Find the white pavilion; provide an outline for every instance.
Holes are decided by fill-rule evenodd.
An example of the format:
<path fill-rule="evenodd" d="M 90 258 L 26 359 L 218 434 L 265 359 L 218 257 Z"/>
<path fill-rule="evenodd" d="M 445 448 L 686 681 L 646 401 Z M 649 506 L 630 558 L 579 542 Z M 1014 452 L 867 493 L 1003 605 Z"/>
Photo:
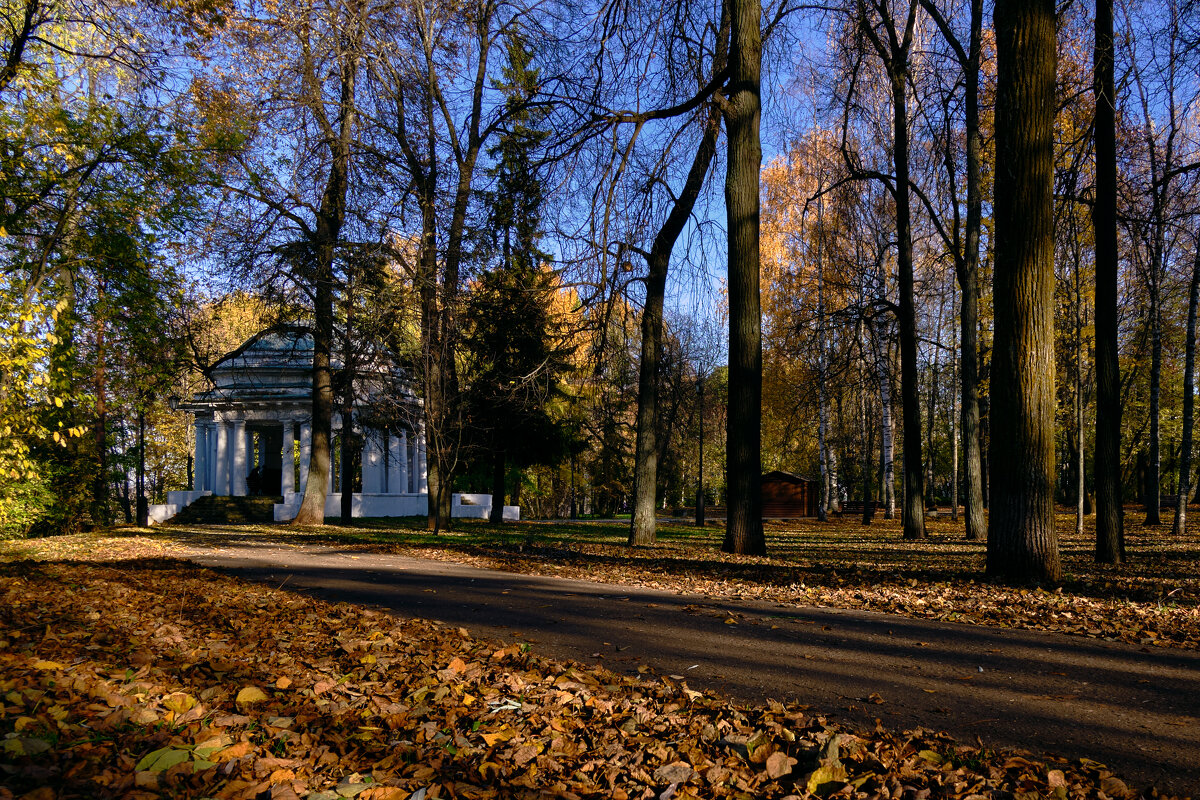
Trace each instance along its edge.
<path fill-rule="evenodd" d="M 194 415 L 195 441 L 193 490 L 168 493 L 168 503 L 150 507 L 153 521 L 162 522 L 202 496 L 282 496 L 273 508 L 276 522 L 295 518 L 307 483 L 311 444 L 312 369 L 313 343 L 311 332 L 304 326 L 278 326 L 257 334 L 214 366 L 211 372 L 213 387 L 178 407 Z M 415 516 L 427 514 L 426 451 L 419 401 L 403 376 L 390 371 L 383 380 L 379 375 L 356 382 L 356 394 L 364 404 L 354 408 L 354 434 L 361 442 L 361 474 L 355 477 L 352 512 L 355 517 Z M 341 513 L 341 471 L 357 466 L 340 464 L 340 449 L 334 444 L 326 494 L 326 516 L 335 516 Z M 486 518 L 491 510 L 490 494 L 453 494 L 452 507 L 454 517 Z M 366 420 L 380 416 L 367 408 L 387 407 L 387 427 L 371 427 Z M 333 441 L 342 435 L 341 413 L 333 414 Z M 519 519 L 519 507 L 504 507 L 505 519 Z M 342 368 L 335 353 L 333 370 Z"/>

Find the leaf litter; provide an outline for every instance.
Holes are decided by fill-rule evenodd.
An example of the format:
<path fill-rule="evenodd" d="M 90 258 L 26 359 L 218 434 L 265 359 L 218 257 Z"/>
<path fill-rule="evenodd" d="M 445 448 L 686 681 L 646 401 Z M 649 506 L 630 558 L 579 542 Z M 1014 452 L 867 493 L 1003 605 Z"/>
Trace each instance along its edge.
<path fill-rule="evenodd" d="M 932 731 L 850 731 L 799 705 L 742 706 L 648 670 L 638 676 L 621 676 L 597 667 L 542 658 L 527 646 L 476 639 L 463 629 L 420 620 L 401 620 L 362 607 L 330 603 L 233 579 L 181 561 L 144 558 L 110 564 L 13 562 L 0 566 L 0 695 L 3 699 L 0 798 L 159 798 L 438 800 L 442 798 L 591 798 L 681 800 L 688 798 L 957 798 L 961 800 L 1158 797 L 1154 789 L 1137 793 L 1097 762 L 1037 759 L 1026 753 L 981 750 Z"/>

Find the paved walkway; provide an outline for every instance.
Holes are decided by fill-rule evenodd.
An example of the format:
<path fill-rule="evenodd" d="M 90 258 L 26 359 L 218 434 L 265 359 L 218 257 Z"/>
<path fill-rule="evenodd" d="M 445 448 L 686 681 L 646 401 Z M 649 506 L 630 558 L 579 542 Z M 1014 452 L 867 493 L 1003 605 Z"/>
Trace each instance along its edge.
<path fill-rule="evenodd" d="M 584 581 L 522 575 L 453 564 L 325 546 L 294 546 L 231 538 L 212 549 L 196 546 L 194 561 L 247 578 L 303 590 L 328 599 L 383 607 L 397 614 L 464 626 L 478 635 L 533 642 L 540 653 L 631 671 L 646 663 L 664 674 L 685 675 L 691 687 L 719 690 L 746 701 L 793 700 L 853 725 L 873 727 L 876 717 L 893 730 L 920 726 L 947 731 L 961 740 L 1102 761 L 1136 786 L 1154 782 L 1160 789 L 1200 796 L 1200 653 L 1139 647 L 1054 634 L 917 620 L 879 613 L 740 602 L 717 602 L 700 597 Z"/>

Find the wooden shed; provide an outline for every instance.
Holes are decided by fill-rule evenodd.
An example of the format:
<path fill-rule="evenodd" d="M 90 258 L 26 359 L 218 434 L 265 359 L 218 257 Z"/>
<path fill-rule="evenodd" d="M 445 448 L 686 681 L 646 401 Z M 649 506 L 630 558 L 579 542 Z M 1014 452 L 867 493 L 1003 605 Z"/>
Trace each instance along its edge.
<path fill-rule="evenodd" d="M 819 499 L 819 485 L 817 481 L 807 479 L 791 473 L 780 471 L 773 471 L 762 476 L 762 517 L 770 518 L 816 517 Z"/>

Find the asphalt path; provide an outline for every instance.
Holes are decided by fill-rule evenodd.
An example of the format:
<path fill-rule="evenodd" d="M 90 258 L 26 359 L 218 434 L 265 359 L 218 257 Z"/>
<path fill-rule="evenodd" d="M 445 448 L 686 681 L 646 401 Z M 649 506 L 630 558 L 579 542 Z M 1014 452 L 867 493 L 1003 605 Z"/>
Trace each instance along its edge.
<path fill-rule="evenodd" d="M 1147 648 L 1043 632 L 993 628 L 915 619 L 881 613 L 723 600 L 598 582 L 525 575 L 334 546 L 297 546 L 234 538 L 215 547 L 194 549 L 193 561 L 236 575 L 332 600 L 379 607 L 403 617 L 417 617 L 465 627 L 477 636 L 528 642 L 541 654 L 603 665 L 623 673 L 647 664 L 663 674 L 683 675 L 692 688 L 719 691 L 749 703 L 772 699 L 803 704 L 855 727 L 873 728 L 877 719 L 889 728 L 945 730 L 961 741 L 1101 761 L 1136 787 L 1152 784 L 1171 793 L 1200 796 L 1200 653 L 1179 650 Z"/>

